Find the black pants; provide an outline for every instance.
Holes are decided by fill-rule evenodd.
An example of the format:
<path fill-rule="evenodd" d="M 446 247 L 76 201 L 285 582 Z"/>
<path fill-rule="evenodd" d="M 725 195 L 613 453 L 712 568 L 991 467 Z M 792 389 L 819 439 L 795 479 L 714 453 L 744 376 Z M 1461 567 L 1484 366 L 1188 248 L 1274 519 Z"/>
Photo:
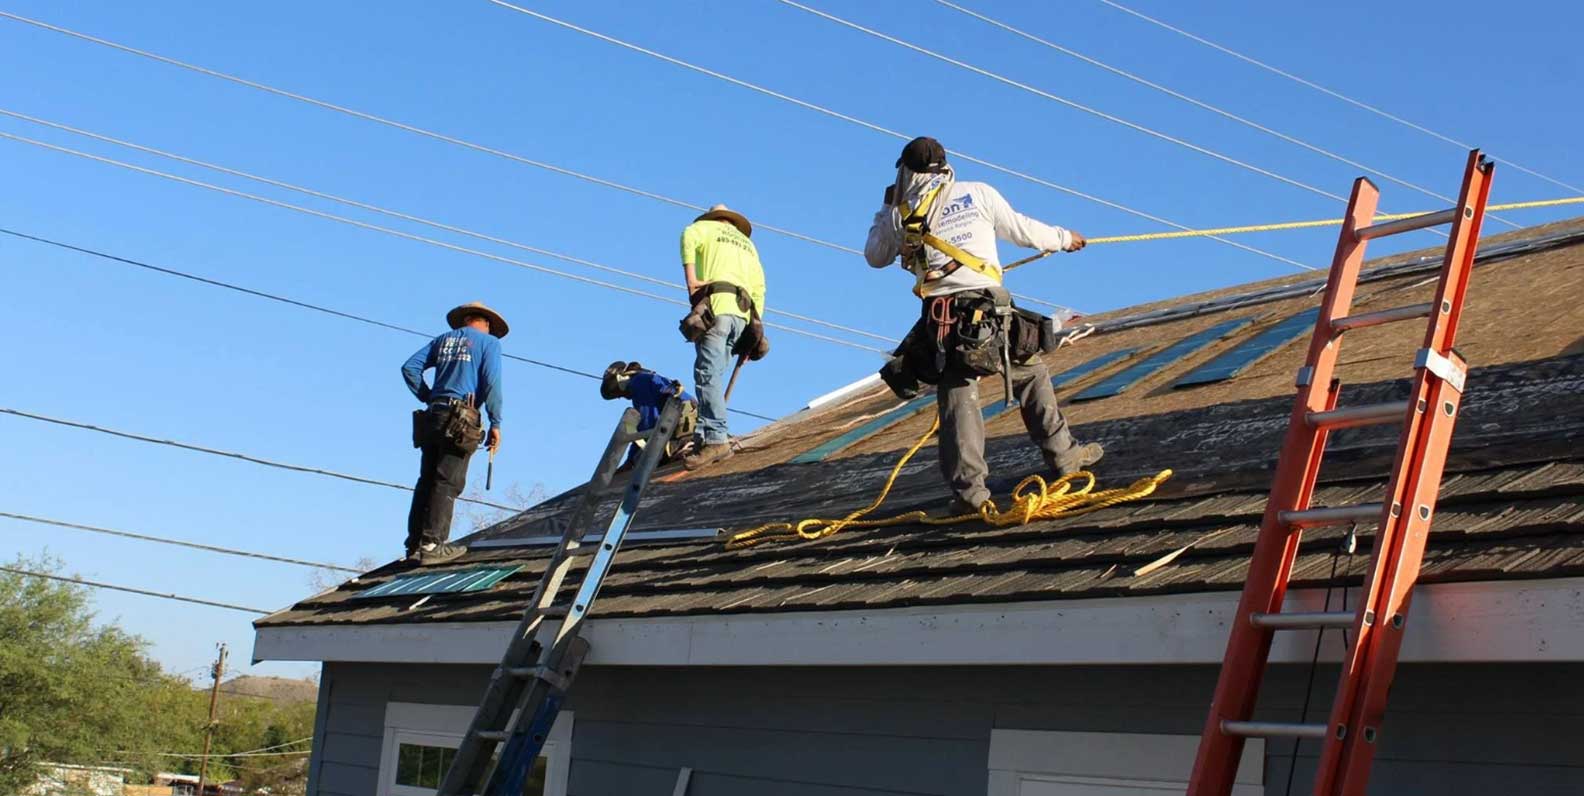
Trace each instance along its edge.
<path fill-rule="evenodd" d="M 464 491 L 469 460 L 474 451 L 460 448 L 445 438 L 443 429 L 450 411 L 442 408 L 432 408 L 427 413 L 427 422 L 421 448 L 420 475 L 415 488 L 409 516 L 406 547 L 410 552 L 423 544 L 442 543 L 448 540 L 456 498 Z"/>

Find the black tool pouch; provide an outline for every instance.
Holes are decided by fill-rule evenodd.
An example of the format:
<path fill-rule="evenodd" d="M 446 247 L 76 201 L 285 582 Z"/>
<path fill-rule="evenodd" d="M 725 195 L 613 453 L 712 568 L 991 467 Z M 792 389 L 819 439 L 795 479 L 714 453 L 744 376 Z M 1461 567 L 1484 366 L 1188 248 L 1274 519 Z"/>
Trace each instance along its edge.
<path fill-rule="evenodd" d="M 424 409 L 414 410 L 412 417 L 412 443 L 414 448 L 422 448 L 427 440 L 429 423 L 428 411 Z"/>
<path fill-rule="evenodd" d="M 464 405 L 452 405 L 442 425 L 442 432 L 446 440 L 454 446 L 468 453 L 476 451 L 483 439 L 483 432 L 480 414 L 476 408 Z"/>
<path fill-rule="evenodd" d="M 1056 350 L 1058 343 L 1056 322 L 1051 318 L 1023 308 L 1013 307 L 1011 318 L 1010 343 L 1011 360 L 1020 364 L 1029 362 L 1039 355 L 1051 353 Z"/>
<path fill-rule="evenodd" d="M 894 352 L 892 357 L 879 372 L 882 379 L 900 399 L 907 400 L 917 396 L 921 391 L 924 384 L 938 384 L 942 374 L 934 368 L 934 351 L 926 320 L 920 319 L 911 329 Z"/>
<path fill-rule="evenodd" d="M 1001 372 L 1003 321 L 995 312 L 996 303 L 989 298 L 971 297 L 959 301 L 956 308 L 957 318 L 955 341 L 952 346 L 952 363 L 964 373 L 979 376 L 994 375 Z"/>

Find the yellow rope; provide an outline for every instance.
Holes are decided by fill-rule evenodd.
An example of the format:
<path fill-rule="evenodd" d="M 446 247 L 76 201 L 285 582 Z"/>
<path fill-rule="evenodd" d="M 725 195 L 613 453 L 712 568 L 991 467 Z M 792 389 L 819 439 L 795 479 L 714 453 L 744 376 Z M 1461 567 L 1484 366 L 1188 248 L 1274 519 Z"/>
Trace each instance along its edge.
<path fill-rule="evenodd" d="M 1342 225 L 1344 218 L 1276 223 L 1154 233 L 1097 237 L 1086 239 L 1089 244 L 1100 244 L 1147 241 L 1209 236 L 1312 228 Z M 1537 208 L 1584 203 L 1584 196 L 1493 205 L 1486 206 L 1487 212 Z M 1424 213 L 1394 213 L 1376 215 L 1373 220 L 1382 221 L 1414 217 Z"/>
<path fill-rule="evenodd" d="M 846 528 L 871 528 L 910 524 L 944 526 L 980 520 L 998 528 L 1080 514 L 1148 496 L 1173 474 L 1169 468 L 1152 477 L 1141 478 L 1125 488 L 1095 491 L 1096 480 L 1091 472 L 1080 472 L 1049 482 L 1039 475 L 1032 475 L 1020 482 L 1011 494 L 1012 504 L 1003 512 L 989 500 L 975 513 L 943 517 L 929 517 L 925 511 L 914 511 L 878 519 L 862 519 L 883 505 L 904 466 L 934 435 L 940 426 L 938 418 L 927 431 L 894 466 L 878 496 L 867 506 L 838 519 L 810 518 L 794 522 L 768 523 L 732 534 L 724 544 L 728 550 L 741 549 L 776 540 L 814 540 L 830 536 Z"/>

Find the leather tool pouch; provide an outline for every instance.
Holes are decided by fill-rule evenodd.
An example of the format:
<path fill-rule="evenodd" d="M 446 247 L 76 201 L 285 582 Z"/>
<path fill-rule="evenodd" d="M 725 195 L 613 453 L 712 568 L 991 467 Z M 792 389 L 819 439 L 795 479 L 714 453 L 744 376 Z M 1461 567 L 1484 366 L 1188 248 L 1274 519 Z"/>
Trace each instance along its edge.
<path fill-rule="evenodd" d="M 1051 318 L 1023 308 L 1013 307 L 1011 318 L 1010 342 L 1011 358 L 1015 363 L 1027 363 L 1039 355 L 1055 352 L 1058 343 L 1056 322 Z"/>
<path fill-rule="evenodd" d="M 746 356 L 754 362 L 762 359 L 769 353 L 769 343 L 762 323 L 757 317 L 753 317 L 740 335 L 731 353 L 736 356 Z"/>
<path fill-rule="evenodd" d="M 966 373 L 979 376 L 995 375 L 1001 372 L 1002 335 L 1005 333 L 1003 319 L 995 313 L 996 303 L 991 297 L 970 294 L 957 302 L 955 310 L 958 318 L 955 337 L 951 352 L 953 364 Z"/>
<path fill-rule="evenodd" d="M 683 338 L 688 342 L 696 342 L 704 336 L 714 324 L 714 314 L 710 308 L 707 295 L 703 300 L 696 302 L 689 314 L 679 322 L 679 330 Z"/>
<path fill-rule="evenodd" d="M 456 447 L 467 452 L 475 451 L 482 442 L 483 432 L 480 415 L 476 408 L 464 405 L 452 405 L 448 411 L 441 427 L 444 439 Z"/>

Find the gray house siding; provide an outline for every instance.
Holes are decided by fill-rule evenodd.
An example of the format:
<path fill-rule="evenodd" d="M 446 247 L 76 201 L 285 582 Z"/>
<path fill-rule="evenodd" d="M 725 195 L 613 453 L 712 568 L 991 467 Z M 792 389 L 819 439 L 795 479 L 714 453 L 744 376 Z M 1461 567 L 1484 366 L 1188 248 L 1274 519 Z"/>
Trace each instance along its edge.
<path fill-rule="evenodd" d="M 567 706 L 576 714 L 569 791 L 572 796 L 669 795 L 683 766 L 694 768 L 689 796 L 851 796 L 885 794 L 985 795 L 991 729 L 1006 729 L 1198 735 L 1216 675 L 1214 666 L 851 668 L 660 668 L 586 667 Z M 1411 665 L 1400 668 L 1372 779 L 1372 794 L 1584 794 L 1584 665 L 1562 665 Z M 488 667 L 367 664 L 326 664 L 311 773 L 310 796 L 367 796 L 376 790 L 385 703 L 474 704 L 488 676 Z M 1261 718 L 1293 720 L 1303 702 L 1307 667 L 1276 667 L 1267 678 Z M 1269 796 L 1285 794 L 1292 744 L 1272 741 L 1266 749 L 1265 782 Z M 1314 769 L 1317 745 L 1299 747 L 1294 792 L 1304 792 Z M 1327 710 L 1335 668 L 1321 667 L 1310 720 Z"/>

